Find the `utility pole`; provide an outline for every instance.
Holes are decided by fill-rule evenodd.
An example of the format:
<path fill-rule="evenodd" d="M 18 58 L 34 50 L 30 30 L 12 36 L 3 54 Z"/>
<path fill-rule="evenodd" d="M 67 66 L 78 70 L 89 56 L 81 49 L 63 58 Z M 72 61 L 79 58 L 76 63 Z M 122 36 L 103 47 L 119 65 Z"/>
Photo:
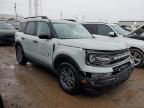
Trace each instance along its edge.
<path fill-rule="evenodd" d="M 41 17 L 43 15 L 42 12 L 42 0 L 40 0 L 40 5 L 41 13 Z"/>
<path fill-rule="evenodd" d="M 64 12 L 60 11 L 60 16 L 62 20 L 63 18 L 63 13 Z"/>
<path fill-rule="evenodd" d="M 31 5 L 32 7 L 31 0 L 29 0 L 29 17 L 31 17 L 32 12 L 31 14 L 32 9 Z"/>
<path fill-rule="evenodd" d="M 15 12 L 15 17 L 17 21 L 17 5 L 16 2 L 14 6 Z"/>
<path fill-rule="evenodd" d="M 38 16 L 38 0 L 35 0 L 35 16 Z"/>
<path fill-rule="evenodd" d="M 85 15 L 83 15 L 82 18 L 82 23 L 84 23 L 85 19 Z"/>

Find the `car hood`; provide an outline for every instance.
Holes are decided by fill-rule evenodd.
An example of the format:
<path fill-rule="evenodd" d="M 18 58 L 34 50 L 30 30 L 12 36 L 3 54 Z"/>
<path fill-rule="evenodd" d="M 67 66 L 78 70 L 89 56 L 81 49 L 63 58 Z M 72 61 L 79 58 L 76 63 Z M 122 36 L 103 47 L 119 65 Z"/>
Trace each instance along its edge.
<path fill-rule="evenodd" d="M 7 29 L 0 29 L 0 34 L 13 34 L 18 30 L 13 29 L 15 30 Z"/>
<path fill-rule="evenodd" d="M 127 45 L 121 42 L 115 41 L 116 42 L 109 40 L 99 40 L 96 38 L 92 38 L 88 39 L 59 39 L 59 41 L 58 41 L 60 45 L 64 45 L 74 47 L 86 49 L 101 50 L 120 50 L 128 48 Z"/>
<path fill-rule="evenodd" d="M 125 42 L 129 47 L 133 46 L 144 47 L 144 41 L 143 40 L 139 40 L 131 38 L 125 37 L 121 37 L 118 39 L 116 39 L 122 41 L 120 42 Z"/>
<path fill-rule="evenodd" d="M 126 36 L 129 37 L 129 35 L 135 32 L 143 27 L 144 27 L 144 25 L 142 25 L 132 31 Z"/>

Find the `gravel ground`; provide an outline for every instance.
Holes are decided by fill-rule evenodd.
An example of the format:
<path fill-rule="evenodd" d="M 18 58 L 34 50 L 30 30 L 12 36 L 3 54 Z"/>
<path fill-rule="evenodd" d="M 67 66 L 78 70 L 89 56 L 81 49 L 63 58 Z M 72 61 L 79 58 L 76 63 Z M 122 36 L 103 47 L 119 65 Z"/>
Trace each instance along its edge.
<path fill-rule="evenodd" d="M 15 48 L 11 46 L 0 46 L 0 92 L 3 98 L 5 108 L 144 108 L 144 68 L 135 68 L 134 72 L 128 81 L 104 94 L 99 96 L 90 96 L 83 94 L 81 94 L 74 96 L 69 95 L 62 91 L 59 86 L 57 82 L 56 78 L 52 73 L 45 69 L 43 69 L 35 65 L 33 65 L 29 64 L 25 66 L 21 66 L 16 62 L 15 53 Z"/>

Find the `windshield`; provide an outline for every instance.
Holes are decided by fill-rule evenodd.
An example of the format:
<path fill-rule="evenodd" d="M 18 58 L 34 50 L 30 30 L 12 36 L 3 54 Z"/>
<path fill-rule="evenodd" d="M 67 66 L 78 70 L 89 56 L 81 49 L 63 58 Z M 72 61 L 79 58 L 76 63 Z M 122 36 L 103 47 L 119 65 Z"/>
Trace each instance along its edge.
<path fill-rule="evenodd" d="M 55 31 L 59 38 L 66 39 L 75 39 L 88 38 L 92 38 L 92 36 L 83 26 L 79 24 L 75 24 L 61 23 L 54 23 L 53 26 L 55 30 Z"/>
<path fill-rule="evenodd" d="M 121 27 L 120 26 L 115 24 L 116 25 L 111 25 L 111 26 L 119 35 L 126 36 L 130 33 L 129 32 L 125 30 Z"/>
<path fill-rule="evenodd" d="M 14 28 L 11 24 L 4 22 L 0 22 L 0 29 L 14 29 Z"/>

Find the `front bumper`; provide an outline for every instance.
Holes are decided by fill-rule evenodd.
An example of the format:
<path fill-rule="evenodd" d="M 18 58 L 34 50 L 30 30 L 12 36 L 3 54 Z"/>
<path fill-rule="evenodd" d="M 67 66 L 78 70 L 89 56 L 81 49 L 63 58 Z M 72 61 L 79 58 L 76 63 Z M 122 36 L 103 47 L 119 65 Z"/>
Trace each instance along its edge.
<path fill-rule="evenodd" d="M 91 89 L 95 90 L 99 88 L 101 89 L 106 88 L 110 88 L 115 86 L 129 79 L 130 75 L 132 74 L 133 70 L 134 69 L 132 64 L 130 63 L 129 62 L 129 66 L 125 67 L 120 66 L 115 68 L 114 69 L 115 74 L 110 76 L 110 77 L 99 80 L 96 80 L 91 78 L 83 77 L 82 75 L 81 80 L 81 84 L 84 89 L 91 90 Z M 118 72 L 117 72 L 120 68 L 122 70 Z"/>
<path fill-rule="evenodd" d="M 10 35 L 8 36 L 0 36 L 0 43 L 14 43 L 15 41 L 15 36 L 14 35 Z"/>

